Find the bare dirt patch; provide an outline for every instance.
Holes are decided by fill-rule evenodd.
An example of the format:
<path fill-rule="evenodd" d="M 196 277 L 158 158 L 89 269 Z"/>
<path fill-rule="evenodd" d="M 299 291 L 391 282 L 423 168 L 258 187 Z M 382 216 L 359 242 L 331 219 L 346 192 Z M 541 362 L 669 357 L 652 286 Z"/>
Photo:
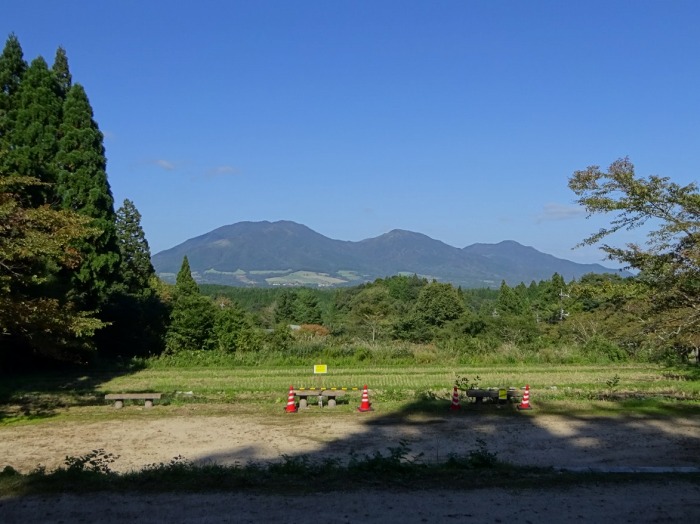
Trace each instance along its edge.
<path fill-rule="evenodd" d="M 351 452 L 372 455 L 403 443 L 425 462 L 443 462 L 450 454 L 465 455 L 483 443 L 501 460 L 520 465 L 597 468 L 636 467 L 700 467 L 700 422 L 698 418 L 624 416 L 604 417 L 581 417 L 539 414 L 535 411 L 505 415 L 486 411 L 442 415 L 363 413 L 314 408 L 295 414 L 282 413 L 261 415 L 223 405 L 213 413 L 210 407 L 194 406 L 157 406 L 150 410 L 134 406 L 127 407 L 117 416 L 95 422 L 88 416 L 78 421 L 59 420 L 0 428 L 0 468 L 9 465 L 24 473 L 42 465 L 51 470 L 64 464 L 65 456 L 78 456 L 97 448 L 120 456 L 111 469 L 125 472 L 179 456 L 196 463 L 238 464 L 277 460 L 283 455 L 347 459 Z M 446 486 L 444 491 L 384 492 L 325 493 L 321 485 L 316 495 L 298 497 L 248 494 L 162 495 L 145 496 L 124 494 L 72 495 L 0 499 L 4 522 L 77 521 L 129 522 L 139 518 L 154 522 L 269 522 L 275 520 L 288 522 L 323 521 L 358 522 L 513 522 L 540 521 L 653 522 L 700 516 L 700 486 L 691 482 L 568 488 L 514 492 L 505 489 L 464 492 L 457 486 Z M 113 408 L 74 408 L 88 412 Z"/>
<path fill-rule="evenodd" d="M 223 406 L 214 415 L 195 405 L 188 407 L 157 406 L 150 410 L 134 406 L 124 408 L 119 416 L 95 422 L 88 418 L 77 422 L 57 421 L 0 428 L 0 468 L 9 465 L 23 473 L 42 465 L 50 470 L 63 465 L 66 456 L 78 456 L 97 448 L 119 456 L 112 468 L 116 471 L 139 469 L 148 464 L 167 462 L 177 455 L 196 463 L 239 464 L 279 459 L 283 455 L 293 456 L 305 454 L 317 459 L 330 458 L 348 459 L 350 453 L 365 454 L 383 453 L 402 442 L 425 462 L 442 462 L 451 454 L 464 455 L 477 448 L 481 442 L 501 460 L 520 465 L 563 467 L 700 467 L 700 418 L 622 416 L 606 417 L 580 417 L 537 414 L 536 410 L 512 415 L 478 412 L 439 415 L 419 414 L 398 416 L 394 414 L 345 412 L 314 408 L 295 414 L 282 413 L 262 416 Z M 75 408 L 75 410 L 107 410 L 112 408 Z"/>

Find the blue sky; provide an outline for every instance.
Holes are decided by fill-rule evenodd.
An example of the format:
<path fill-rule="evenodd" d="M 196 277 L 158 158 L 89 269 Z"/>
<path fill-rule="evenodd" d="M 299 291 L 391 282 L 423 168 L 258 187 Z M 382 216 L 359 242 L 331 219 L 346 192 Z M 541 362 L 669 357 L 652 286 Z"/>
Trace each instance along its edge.
<path fill-rule="evenodd" d="M 127 197 L 136 203 L 153 254 L 221 226 L 241 221 L 293 220 L 331 238 L 358 241 L 398 228 L 420 232 L 454 246 L 514 240 L 547 253 L 579 262 L 601 262 L 600 250 L 571 248 L 610 219 L 586 219 L 566 184 L 573 171 L 595 164 L 605 167 L 619 157 L 629 156 L 640 175 L 659 174 L 681 183 L 695 182 L 700 161 L 700 1 L 589 0 L 585 1 L 241 1 L 24 1 L 4 4 L 0 35 L 17 34 L 28 62 L 42 54 L 50 64 L 59 45 L 66 49 L 74 81 L 84 85 L 105 138 L 109 178 L 117 208 Z M 620 244 L 640 237 L 619 234 L 610 242 Z"/>

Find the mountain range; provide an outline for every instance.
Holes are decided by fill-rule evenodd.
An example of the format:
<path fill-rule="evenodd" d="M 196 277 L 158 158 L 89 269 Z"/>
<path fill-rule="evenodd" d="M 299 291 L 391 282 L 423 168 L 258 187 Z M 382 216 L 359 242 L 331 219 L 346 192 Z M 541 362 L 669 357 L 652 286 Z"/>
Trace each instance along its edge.
<path fill-rule="evenodd" d="M 303 225 L 290 221 L 241 222 L 221 227 L 153 255 L 152 261 L 158 275 L 165 281 L 173 282 L 186 255 L 194 277 L 198 282 L 239 286 L 295 286 L 303 285 L 328 287 L 354 285 L 398 274 L 416 275 L 469 288 L 498 287 L 503 280 L 509 285 L 550 279 L 555 272 L 566 280 L 577 279 L 588 273 L 619 273 L 599 264 L 581 264 L 552 256 L 510 240 L 492 244 L 479 243 L 460 248 L 454 247 L 420 233 L 396 229 L 376 237 L 354 242 L 328 238 Z"/>

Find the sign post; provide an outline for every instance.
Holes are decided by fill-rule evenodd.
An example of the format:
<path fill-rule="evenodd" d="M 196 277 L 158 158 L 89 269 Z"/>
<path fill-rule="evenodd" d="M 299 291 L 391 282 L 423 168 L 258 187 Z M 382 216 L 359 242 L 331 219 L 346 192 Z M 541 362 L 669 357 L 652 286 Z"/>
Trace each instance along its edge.
<path fill-rule="evenodd" d="M 313 366 L 314 375 L 318 376 L 316 382 L 317 386 L 323 391 L 323 386 L 322 377 L 318 375 L 323 375 L 327 374 L 327 365 L 323 364 L 317 364 Z M 319 405 L 322 406 L 322 401 L 323 397 L 319 395 Z"/>
<path fill-rule="evenodd" d="M 323 364 L 316 364 L 313 368 L 314 375 L 316 376 L 315 382 L 317 387 L 323 390 L 323 379 L 324 381 L 323 375 L 327 374 L 328 370 L 327 365 Z"/>

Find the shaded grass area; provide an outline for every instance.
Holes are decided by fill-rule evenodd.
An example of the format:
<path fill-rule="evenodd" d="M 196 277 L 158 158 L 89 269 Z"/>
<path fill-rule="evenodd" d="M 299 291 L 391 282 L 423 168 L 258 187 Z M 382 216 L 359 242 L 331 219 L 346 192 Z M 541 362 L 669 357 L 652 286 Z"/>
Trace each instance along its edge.
<path fill-rule="evenodd" d="M 0 374 L 0 424 L 19 420 L 37 422 L 54 416 L 69 407 L 92 406 L 104 403 L 104 395 L 101 391 L 102 385 L 123 375 L 137 372 L 144 367 L 138 363 L 120 366 L 114 365 L 108 369 L 69 368 L 31 373 Z"/>

